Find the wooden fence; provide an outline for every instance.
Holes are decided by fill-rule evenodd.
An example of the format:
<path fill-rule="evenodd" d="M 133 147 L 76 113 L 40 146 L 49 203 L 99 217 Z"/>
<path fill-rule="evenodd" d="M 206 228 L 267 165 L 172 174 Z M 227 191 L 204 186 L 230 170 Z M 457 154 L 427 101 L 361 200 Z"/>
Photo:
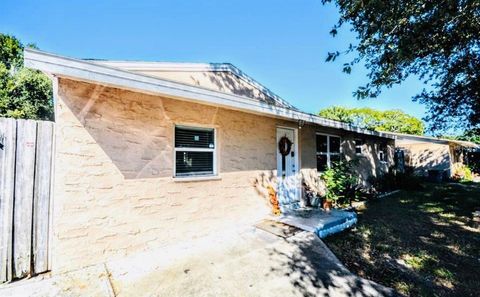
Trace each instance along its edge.
<path fill-rule="evenodd" d="M 19 120 L 0 118 L 0 270 L 0 283 L 9 281 L 44 272 L 49 269 L 48 253 L 50 210 L 50 201 L 52 185 L 52 161 L 54 126 L 52 122 L 26 120 Z"/>

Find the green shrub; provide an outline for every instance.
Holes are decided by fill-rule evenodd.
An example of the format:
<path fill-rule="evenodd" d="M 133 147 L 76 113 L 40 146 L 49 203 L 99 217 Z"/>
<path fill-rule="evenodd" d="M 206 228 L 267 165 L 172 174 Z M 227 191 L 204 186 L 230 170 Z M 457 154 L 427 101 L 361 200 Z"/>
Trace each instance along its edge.
<path fill-rule="evenodd" d="M 326 193 L 325 197 L 328 201 L 332 201 L 336 205 L 341 205 L 350 204 L 351 200 L 355 198 L 358 194 L 358 180 L 353 169 L 357 163 L 354 159 L 349 161 L 343 161 L 337 162 L 330 168 L 323 173 L 322 173 L 321 177 L 325 183 L 326 189 Z"/>
<path fill-rule="evenodd" d="M 471 169 L 467 166 L 466 165 L 458 163 L 454 165 L 454 168 L 453 179 L 460 182 L 472 182 L 474 178 L 474 175 Z"/>

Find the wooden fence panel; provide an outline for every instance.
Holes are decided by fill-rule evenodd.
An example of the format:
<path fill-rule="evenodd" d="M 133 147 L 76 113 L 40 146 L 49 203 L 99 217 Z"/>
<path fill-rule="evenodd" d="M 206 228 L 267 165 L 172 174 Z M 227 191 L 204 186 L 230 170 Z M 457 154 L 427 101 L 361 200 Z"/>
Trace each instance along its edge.
<path fill-rule="evenodd" d="M 49 228 L 50 197 L 51 195 L 51 173 L 52 161 L 53 139 L 53 123 L 49 122 L 38 122 L 37 131 L 35 174 L 35 179 L 33 213 L 33 265 L 34 273 L 40 273 L 48 270 L 48 250 Z"/>
<path fill-rule="evenodd" d="M 16 121 L 12 119 L 8 119 L 0 118 L 0 233 L 0 283 L 7 281 L 12 279 L 12 250 L 13 212 L 14 190 L 15 157 L 16 141 Z"/>
<path fill-rule="evenodd" d="M 21 278 L 26 276 L 30 273 L 31 261 L 32 239 L 32 227 L 33 201 L 34 183 L 35 161 L 36 125 L 36 121 L 24 120 L 17 120 L 17 142 L 15 174 L 14 218 L 13 222 L 14 226 L 13 239 L 13 278 Z"/>
<path fill-rule="evenodd" d="M 0 118 L 0 274 L 0 283 L 11 281 L 44 272 L 49 269 L 49 243 L 52 178 L 54 123 L 41 121 L 19 120 Z"/>

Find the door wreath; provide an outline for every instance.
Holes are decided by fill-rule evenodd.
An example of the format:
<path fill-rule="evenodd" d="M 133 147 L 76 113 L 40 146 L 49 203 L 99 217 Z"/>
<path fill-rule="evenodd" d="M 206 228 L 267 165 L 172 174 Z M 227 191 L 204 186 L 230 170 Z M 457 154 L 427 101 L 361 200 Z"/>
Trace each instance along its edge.
<path fill-rule="evenodd" d="M 292 145 L 292 142 L 285 136 L 280 139 L 278 144 L 279 148 L 279 150 L 282 156 L 286 156 L 290 153 Z"/>

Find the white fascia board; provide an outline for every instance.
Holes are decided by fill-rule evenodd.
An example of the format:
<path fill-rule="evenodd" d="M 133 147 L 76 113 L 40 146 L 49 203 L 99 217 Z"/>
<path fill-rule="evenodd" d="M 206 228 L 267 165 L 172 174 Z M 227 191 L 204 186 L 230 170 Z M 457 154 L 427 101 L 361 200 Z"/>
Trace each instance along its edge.
<path fill-rule="evenodd" d="M 449 143 L 450 142 L 438 139 L 431 139 L 407 137 L 401 136 L 402 137 L 397 137 L 396 140 L 397 145 L 404 145 L 423 144 L 435 144 L 448 145 Z"/>
<path fill-rule="evenodd" d="M 187 72 L 198 71 L 230 71 L 230 64 L 204 63 L 195 63 L 173 62 L 156 62 L 134 61 L 120 61 L 98 60 L 86 60 L 96 64 L 108 66 L 113 67 L 117 67 L 122 69 L 140 71 L 177 71 L 181 72 L 183 71 Z"/>
<path fill-rule="evenodd" d="M 480 145 L 472 142 L 466 141 L 449 139 L 432 137 L 432 136 L 415 135 L 400 133 L 389 132 L 385 132 L 385 133 L 396 137 L 397 143 L 401 144 L 422 143 L 428 143 L 443 144 L 447 145 L 452 143 L 455 144 L 470 148 L 480 149 Z"/>
<path fill-rule="evenodd" d="M 314 115 L 301 112 L 282 107 L 271 105 L 246 97 L 224 93 L 152 77 L 86 61 L 63 57 L 32 49 L 25 49 L 24 58 L 25 67 L 39 70 L 56 76 L 63 77 L 137 91 L 153 94 L 162 95 L 186 101 L 217 106 L 258 114 L 296 121 L 304 121 L 322 126 L 346 130 L 358 133 L 393 139 L 393 136 L 380 132 L 360 128 L 341 122 L 325 119 Z"/>

